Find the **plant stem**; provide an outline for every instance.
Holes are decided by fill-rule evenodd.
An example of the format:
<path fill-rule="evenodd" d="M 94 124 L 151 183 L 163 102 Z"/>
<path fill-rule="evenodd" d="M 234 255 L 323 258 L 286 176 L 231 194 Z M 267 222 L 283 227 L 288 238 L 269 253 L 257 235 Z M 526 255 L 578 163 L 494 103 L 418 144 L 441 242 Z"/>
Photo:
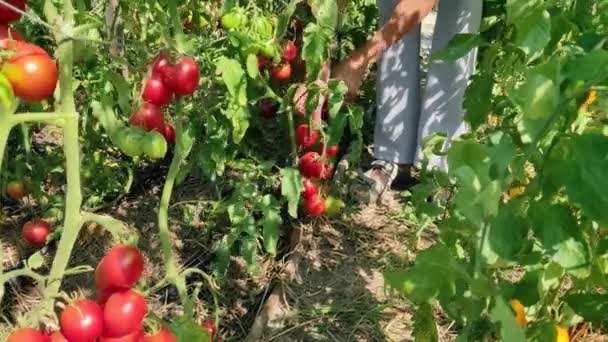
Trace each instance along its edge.
<path fill-rule="evenodd" d="M 65 120 L 74 116 L 73 112 L 66 112 L 62 113 L 58 112 L 52 113 L 24 113 L 10 116 L 10 123 L 14 125 L 22 123 L 31 122 L 52 122 L 60 120 Z"/>
<path fill-rule="evenodd" d="M 66 160 L 66 171 L 67 185 L 65 209 L 65 216 L 63 232 L 57 248 L 57 252 L 49 273 L 47 286 L 44 292 L 44 298 L 51 299 L 57 297 L 73 248 L 81 228 L 81 219 L 80 210 L 82 202 L 80 171 L 79 124 L 79 116 L 76 110 L 73 94 L 73 42 L 62 35 L 61 30 L 57 30 L 55 39 L 59 44 L 58 48 L 60 103 L 60 111 L 64 113 L 72 113 L 65 118 L 64 131 L 64 152 Z M 62 18 L 58 17 L 56 9 L 50 0 L 45 3 L 45 12 L 47 19 L 59 28 L 66 26 L 74 26 L 73 17 L 73 9 L 71 0 L 63 0 Z M 52 310 L 52 301 L 48 300 L 47 308 Z"/>
<path fill-rule="evenodd" d="M 179 172 L 180 166 L 190 153 L 191 148 L 185 149 L 182 145 L 181 134 L 184 134 L 179 114 L 179 108 L 176 108 L 178 118 L 176 126 L 177 136 L 176 150 L 168 172 L 168 175 L 164 185 L 159 207 L 158 218 L 159 230 L 163 254 L 167 275 L 167 279 L 176 286 L 181 301 L 184 306 L 185 315 L 191 315 L 193 306 L 188 296 L 185 278 L 179 274 L 173 257 L 171 240 L 168 221 L 168 213 L 173 187 Z"/>
<path fill-rule="evenodd" d="M 479 243 L 475 258 L 475 266 L 474 270 L 473 279 L 478 279 L 481 274 L 482 262 L 482 256 L 483 250 L 487 236 L 488 230 L 488 224 L 484 222 L 482 225 L 482 232 L 481 239 Z"/>
<path fill-rule="evenodd" d="M 296 144 L 295 131 L 293 116 L 292 110 L 287 112 L 288 128 L 289 134 L 292 151 L 292 153 L 294 160 L 294 165 L 297 164 L 298 160 L 297 148 Z"/>

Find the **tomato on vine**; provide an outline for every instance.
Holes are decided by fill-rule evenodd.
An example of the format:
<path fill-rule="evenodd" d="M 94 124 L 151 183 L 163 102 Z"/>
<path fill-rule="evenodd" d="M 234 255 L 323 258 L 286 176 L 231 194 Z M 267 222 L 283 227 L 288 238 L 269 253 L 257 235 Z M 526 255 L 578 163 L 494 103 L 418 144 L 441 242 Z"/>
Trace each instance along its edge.
<path fill-rule="evenodd" d="M 307 178 L 304 178 L 303 181 L 304 190 L 303 190 L 302 194 L 304 198 L 308 198 L 314 195 L 318 194 L 319 189 L 316 183 L 314 183 L 311 179 Z"/>
<path fill-rule="evenodd" d="M 190 95 L 197 89 L 200 79 L 200 71 L 195 61 L 191 57 L 183 56 L 177 65 L 166 67 L 163 73 L 163 80 L 167 87 L 171 90 L 178 96 Z"/>
<path fill-rule="evenodd" d="M 332 215 L 336 215 L 340 213 L 345 206 L 345 203 L 341 200 L 332 196 L 328 196 L 325 200 L 325 208 L 324 213 L 331 216 Z"/>
<path fill-rule="evenodd" d="M 172 63 L 170 57 L 167 53 L 163 51 L 164 52 L 160 52 L 153 63 L 151 70 L 153 76 L 162 76 L 168 67 L 172 66 Z"/>
<path fill-rule="evenodd" d="M 49 234 L 51 233 L 51 228 L 50 224 L 42 220 L 27 222 L 23 227 L 22 232 L 22 236 L 28 245 L 34 247 L 45 245 Z"/>
<path fill-rule="evenodd" d="M 220 20 L 221 24 L 222 27 L 226 30 L 231 30 L 235 29 L 239 27 L 241 23 L 241 18 L 239 14 L 234 12 L 230 12 L 223 15 Z"/>
<path fill-rule="evenodd" d="M 143 144 L 143 151 L 145 155 L 152 159 L 159 159 L 164 158 L 167 152 L 168 148 L 168 144 L 166 139 L 164 135 L 158 132 L 154 131 L 147 134 L 144 139 Z"/>
<path fill-rule="evenodd" d="M 123 245 L 116 245 L 104 256 L 98 265 L 95 272 L 96 289 L 127 289 L 132 287 L 139 279 L 143 271 L 144 261 L 143 256 L 137 248 Z"/>
<path fill-rule="evenodd" d="M 12 57 L 2 68 L 2 72 L 12 85 L 15 95 L 28 102 L 38 102 L 47 98 L 53 94 L 56 87 L 58 76 L 58 70 L 55 61 L 46 54 L 33 54 L 31 55 Z"/>
<path fill-rule="evenodd" d="M 321 176 L 324 163 L 320 158 L 319 153 L 311 151 L 304 154 L 299 160 L 299 168 L 300 172 L 304 177 L 315 178 L 320 178 Z"/>
<path fill-rule="evenodd" d="M 71 342 L 91 342 L 101 336 L 103 329 L 103 313 L 98 304 L 90 300 L 80 300 L 66 307 L 60 315 L 60 319 L 61 333 Z"/>
<path fill-rule="evenodd" d="M 143 93 L 143 99 L 147 102 L 158 106 L 162 106 L 166 105 L 170 103 L 173 95 L 171 91 L 166 87 L 160 75 L 153 75 L 146 81 Z"/>
<path fill-rule="evenodd" d="M 7 5 L 0 4 L 0 23 L 7 23 L 19 20 L 21 18 L 22 14 L 6 6 Z M 7 3 L 11 5 L 24 12 L 26 8 L 26 0 L 3 0 Z"/>
<path fill-rule="evenodd" d="M 314 216 L 319 216 L 323 214 L 325 210 L 325 200 L 319 194 L 315 194 L 305 199 L 304 204 L 304 208 L 307 215 Z"/>
<path fill-rule="evenodd" d="M 168 143 L 172 144 L 175 143 L 176 133 L 175 128 L 174 126 L 170 124 L 166 124 L 165 127 L 163 134 Z"/>
<path fill-rule="evenodd" d="M 333 145 L 326 148 L 325 151 L 326 156 L 331 157 L 336 156 L 339 148 L 337 144 L 335 145 Z M 322 152 L 325 147 L 323 142 L 321 142 L 320 145 L 319 150 L 321 154 Z"/>
<path fill-rule="evenodd" d="M 201 326 L 206 329 L 209 335 L 210 339 L 210 341 L 214 341 L 215 336 L 216 332 L 216 326 L 214 322 L 212 321 L 205 321 Z"/>
<path fill-rule="evenodd" d="M 319 135 L 319 130 L 309 129 L 308 124 L 302 124 L 296 128 L 296 133 L 295 131 L 296 138 L 296 142 L 297 146 L 301 147 L 306 148 L 313 146 L 317 142 Z"/>
<path fill-rule="evenodd" d="M 140 342 L 144 341 L 144 337 L 145 333 L 144 329 L 140 326 L 138 329 L 133 332 L 123 336 L 117 337 L 102 336 L 99 338 L 99 342 Z"/>
<path fill-rule="evenodd" d="M 48 342 L 48 337 L 43 334 L 35 329 L 31 328 L 20 328 L 13 332 L 8 338 L 6 342 Z"/>
<path fill-rule="evenodd" d="M 265 67 L 268 62 L 268 61 L 265 56 L 259 55 L 257 57 L 257 65 L 259 70 L 262 71 Z"/>
<path fill-rule="evenodd" d="M 103 335 L 107 337 L 121 337 L 133 333 L 139 328 L 147 312 L 147 306 L 144 298 L 141 294 L 129 289 L 113 293 L 108 299 L 104 306 L 103 312 L 104 322 L 104 328 Z"/>
<path fill-rule="evenodd" d="M 271 73 L 272 77 L 275 81 L 285 81 L 290 79 L 292 70 L 290 64 L 288 63 L 284 63 L 282 64 L 276 65 L 272 67 Z"/>
<path fill-rule="evenodd" d="M 283 58 L 287 61 L 293 61 L 297 56 L 297 50 L 296 46 L 292 40 L 287 40 L 283 49 Z"/>
<path fill-rule="evenodd" d="M 66 339 L 60 331 L 56 331 L 50 335 L 49 340 L 48 342 L 71 342 Z"/>
<path fill-rule="evenodd" d="M 130 118 L 130 124 L 133 126 L 137 126 L 145 128 L 146 131 L 152 131 L 152 130 L 163 133 L 164 131 L 165 122 L 164 115 L 160 108 L 156 105 L 147 102 Z"/>
<path fill-rule="evenodd" d="M 177 342 L 177 338 L 166 328 L 162 327 L 158 332 L 157 334 L 150 336 L 146 336 L 143 341 L 144 342 Z"/>
<path fill-rule="evenodd" d="M 18 180 L 14 180 L 8 182 L 5 190 L 7 195 L 12 199 L 16 201 L 28 196 L 30 192 L 28 184 L 24 181 Z"/>

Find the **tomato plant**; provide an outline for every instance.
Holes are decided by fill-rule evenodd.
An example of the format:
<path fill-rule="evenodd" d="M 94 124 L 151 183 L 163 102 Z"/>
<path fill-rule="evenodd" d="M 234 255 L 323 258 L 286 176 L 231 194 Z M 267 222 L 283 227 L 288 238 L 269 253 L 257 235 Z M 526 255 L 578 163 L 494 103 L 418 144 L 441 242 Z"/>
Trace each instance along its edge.
<path fill-rule="evenodd" d="M 24 181 L 14 180 L 7 183 L 6 188 L 6 194 L 12 199 L 16 201 L 21 199 L 29 195 L 31 191 L 30 192 L 28 184 Z"/>

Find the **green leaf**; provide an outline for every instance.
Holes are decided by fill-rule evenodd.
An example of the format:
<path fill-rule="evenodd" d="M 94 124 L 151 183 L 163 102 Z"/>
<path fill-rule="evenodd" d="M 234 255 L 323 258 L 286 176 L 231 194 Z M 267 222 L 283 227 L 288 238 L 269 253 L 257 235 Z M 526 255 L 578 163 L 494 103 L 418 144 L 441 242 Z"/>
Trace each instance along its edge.
<path fill-rule="evenodd" d="M 606 313 L 608 310 L 608 294 L 577 293 L 572 294 L 568 294 L 564 296 L 564 300 L 577 314 L 581 316 L 595 327 L 600 328 L 606 328 L 608 325 L 608 317 Z"/>
<path fill-rule="evenodd" d="M 513 100 L 521 109 L 522 115 L 517 127 L 521 135 L 521 138 L 524 143 L 530 143 L 540 139 L 557 105 L 559 96 L 558 91 L 559 90 L 553 79 L 547 76 L 539 70 L 532 70 L 528 74 L 525 82 L 518 88 L 512 92 Z"/>
<path fill-rule="evenodd" d="M 587 217 L 598 222 L 602 226 L 608 226 L 608 191 L 608 177 L 605 176 L 605 172 L 608 168 L 608 156 L 606 152 L 608 148 L 608 137 L 594 134 L 586 134 L 561 138 L 552 151 L 544 167 L 543 188 L 550 194 L 555 193 L 563 188 L 572 204 L 580 208 Z"/>
<path fill-rule="evenodd" d="M 339 112 L 330 122 L 329 128 L 329 132 L 328 147 L 339 143 L 342 137 L 348 116 L 347 113 Z"/>
<path fill-rule="evenodd" d="M 570 238 L 557 246 L 557 250 L 552 259 L 563 268 L 568 273 L 579 278 L 587 278 L 590 274 L 590 267 L 588 255 L 585 244 L 584 242 L 573 239 L 575 238 Z"/>
<path fill-rule="evenodd" d="M 464 34 L 456 34 L 450 41 L 445 49 L 433 52 L 432 57 L 431 55 L 432 60 L 437 61 L 445 62 L 454 61 L 465 56 L 469 51 L 476 47 L 480 46 L 483 42 L 482 38 L 477 34 L 472 34 L 466 33 Z"/>
<path fill-rule="evenodd" d="M 28 259 L 27 263 L 28 267 L 34 270 L 41 268 L 44 264 L 44 258 L 40 252 L 41 251 L 36 251 L 38 252 L 33 253 Z"/>
<path fill-rule="evenodd" d="M 291 0 L 285 8 L 280 14 L 278 18 L 277 26 L 275 32 L 275 39 L 279 41 L 282 40 L 288 28 L 290 20 L 293 15 L 295 11 L 297 6 L 303 0 Z"/>
<path fill-rule="evenodd" d="M 492 221 L 489 227 L 488 236 L 488 244 L 485 245 L 503 259 L 513 261 L 521 249 L 527 239 L 528 228 L 528 223 L 521 209 L 521 203 L 518 201 L 512 201 L 500 207 L 498 214 Z"/>
<path fill-rule="evenodd" d="M 12 86 L 6 77 L 2 74 L 0 74 L 0 117 L 9 115 L 14 113 L 17 107 L 17 103 Z"/>
<path fill-rule="evenodd" d="M 106 131 L 108 133 L 111 135 L 117 128 L 122 126 L 121 122 L 117 118 L 115 113 L 113 109 L 113 101 L 110 97 L 105 94 L 101 94 L 101 102 L 97 101 L 92 101 L 91 106 L 93 115 L 100 123 Z"/>
<path fill-rule="evenodd" d="M 322 27 L 331 29 L 332 31 L 336 28 L 338 15 L 337 1 L 333 0 L 308 0 L 309 4 L 311 8 L 312 12 L 316 19 L 318 25 Z"/>
<path fill-rule="evenodd" d="M 414 266 L 407 270 L 391 270 L 384 273 L 385 282 L 391 288 L 399 291 L 416 303 L 424 303 L 436 297 L 442 292 L 451 293 L 457 280 L 469 280 L 469 277 L 465 270 L 450 253 L 449 249 L 442 245 L 437 245 L 421 252 L 417 256 Z"/>
<path fill-rule="evenodd" d="M 323 61 L 327 58 L 328 48 L 330 41 L 329 37 L 324 29 L 320 26 L 316 24 L 308 24 L 304 31 L 302 58 L 306 63 L 307 76 L 307 80 L 312 81 L 317 79 L 321 70 Z"/>
<path fill-rule="evenodd" d="M 250 78 L 254 79 L 258 77 L 259 75 L 259 70 L 257 62 L 257 56 L 253 54 L 249 54 L 247 58 L 247 72 Z"/>
<path fill-rule="evenodd" d="M 531 13 L 538 8 L 543 4 L 543 0 L 507 0 L 506 2 L 507 22 L 510 24 L 516 24 L 520 21 L 524 19 L 530 13 Z"/>
<path fill-rule="evenodd" d="M 280 235 L 280 226 L 282 223 L 282 219 L 280 215 L 280 208 L 272 196 L 268 194 L 263 197 L 262 204 L 263 220 L 262 218 L 264 248 L 269 255 L 275 256 L 277 251 L 277 246 Z"/>
<path fill-rule="evenodd" d="M 348 106 L 349 118 L 349 125 L 351 132 L 359 132 L 363 126 L 364 118 L 365 115 L 363 109 L 359 106 Z"/>
<path fill-rule="evenodd" d="M 485 123 L 492 108 L 492 94 L 493 82 L 491 78 L 478 75 L 473 80 L 467 88 L 465 92 L 465 96 L 463 105 L 465 112 L 465 120 L 470 124 L 473 129 L 477 129 L 481 125 Z"/>
<path fill-rule="evenodd" d="M 419 305 L 414 315 L 414 330 L 413 334 L 415 342 L 438 342 L 438 335 L 434 317 L 432 307 L 429 303 L 424 303 Z"/>
<path fill-rule="evenodd" d="M 516 22 L 516 35 L 514 43 L 526 53 L 529 61 L 537 58 L 550 41 L 551 39 L 551 22 L 549 13 L 545 10 L 539 8 L 522 19 Z"/>
<path fill-rule="evenodd" d="M 288 204 L 288 212 L 293 218 L 297 218 L 299 201 L 303 190 L 303 184 L 302 179 L 298 170 L 294 168 L 285 168 L 280 171 L 281 175 L 281 192 L 283 197 L 287 198 Z"/>
<path fill-rule="evenodd" d="M 555 322 L 544 319 L 539 321 L 532 322 L 526 326 L 526 332 L 528 340 L 532 342 L 536 342 L 557 341 L 557 332 Z"/>
<path fill-rule="evenodd" d="M 182 317 L 181 319 L 175 320 L 173 324 L 169 326 L 169 330 L 174 334 L 177 339 L 177 342 L 190 342 L 194 341 L 201 342 L 210 342 L 210 337 L 207 330 L 203 328 L 195 322 L 188 318 Z"/>
<path fill-rule="evenodd" d="M 561 205 L 554 205 L 544 200 L 539 201 L 535 201 L 531 203 L 527 212 L 533 230 L 536 236 L 546 249 L 551 250 L 557 248 L 560 244 L 573 237 L 577 236 L 577 223 L 575 218 L 570 211 L 568 207 Z"/>
<path fill-rule="evenodd" d="M 118 104 L 122 112 L 127 113 L 131 110 L 131 97 L 130 99 L 131 89 L 130 84 L 126 81 L 124 77 L 115 72 L 109 71 L 104 71 L 104 78 L 110 82 L 112 86 L 115 90 L 118 96 Z"/>
<path fill-rule="evenodd" d="M 222 113 L 231 121 L 233 130 L 232 129 L 232 134 L 233 142 L 236 144 L 240 143 L 247 131 L 249 127 L 249 108 L 241 106 L 237 104 L 231 104 L 227 110 L 222 110 Z"/>
<path fill-rule="evenodd" d="M 608 72 L 608 51 L 604 50 L 595 50 L 581 57 L 572 60 L 566 64 L 565 71 L 565 77 L 574 80 L 591 81 L 603 78 Z"/>
<path fill-rule="evenodd" d="M 217 62 L 217 67 L 216 72 L 222 75 L 222 78 L 228 90 L 232 97 L 238 98 L 241 91 L 242 86 L 244 82 L 244 72 L 239 62 L 233 59 L 229 59 L 225 57 L 221 57 Z"/>
<path fill-rule="evenodd" d="M 333 79 L 328 81 L 328 87 L 330 94 L 327 100 L 328 104 L 330 119 L 333 119 L 338 113 L 342 107 L 344 100 L 344 95 L 347 93 L 348 89 L 346 85 L 342 80 L 337 80 Z"/>
<path fill-rule="evenodd" d="M 256 258 L 257 252 L 257 242 L 255 238 L 251 237 L 241 238 L 241 246 L 240 251 L 247 264 L 249 273 L 254 272 L 257 268 Z"/>
<path fill-rule="evenodd" d="M 515 316 L 509 305 L 505 301 L 501 296 L 496 296 L 494 302 L 494 306 L 490 309 L 489 315 L 492 321 L 500 324 L 500 332 L 501 340 L 513 342 L 524 342 L 526 341 L 524 333 L 518 324 Z"/>

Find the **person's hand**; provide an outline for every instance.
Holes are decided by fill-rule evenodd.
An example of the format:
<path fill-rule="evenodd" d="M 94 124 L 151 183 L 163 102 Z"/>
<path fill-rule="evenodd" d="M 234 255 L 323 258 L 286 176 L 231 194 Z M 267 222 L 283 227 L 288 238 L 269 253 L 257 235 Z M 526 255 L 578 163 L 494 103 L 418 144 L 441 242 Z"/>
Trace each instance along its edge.
<path fill-rule="evenodd" d="M 332 69 L 332 78 L 342 80 L 348 88 L 347 95 L 355 95 L 358 93 L 367 69 L 367 62 L 364 54 L 356 50 L 350 57 L 344 60 Z"/>

